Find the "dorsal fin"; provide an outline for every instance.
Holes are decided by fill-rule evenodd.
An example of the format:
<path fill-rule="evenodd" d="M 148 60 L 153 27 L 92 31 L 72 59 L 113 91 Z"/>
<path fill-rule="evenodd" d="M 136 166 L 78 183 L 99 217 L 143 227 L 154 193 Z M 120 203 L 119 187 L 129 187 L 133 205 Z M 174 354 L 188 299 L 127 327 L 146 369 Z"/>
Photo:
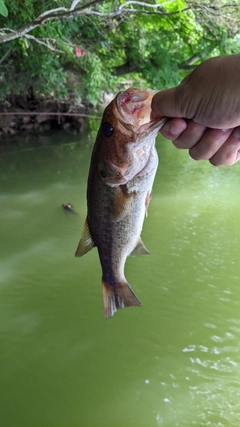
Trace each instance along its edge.
<path fill-rule="evenodd" d="M 80 257 L 87 253 L 88 252 L 94 247 L 96 246 L 92 238 L 89 227 L 87 217 L 84 224 L 84 225 L 79 243 L 76 251 L 75 254 L 76 257 Z"/>
<path fill-rule="evenodd" d="M 141 238 L 139 238 L 139 239 L 136 246 L 135 247 L 131 253 L 130 256 L 133 256 L 143 254 L 149 254 L 149 251 L 148 250 L 144 244 Z"/>

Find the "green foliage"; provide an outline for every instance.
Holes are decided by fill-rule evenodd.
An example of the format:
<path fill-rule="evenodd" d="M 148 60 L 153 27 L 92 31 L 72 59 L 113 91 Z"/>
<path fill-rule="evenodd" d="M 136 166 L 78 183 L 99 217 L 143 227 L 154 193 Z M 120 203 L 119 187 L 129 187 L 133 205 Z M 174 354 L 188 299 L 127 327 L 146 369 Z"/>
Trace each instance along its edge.
<path fill-rule="evenodd" d="M 8 11 L 5 4 L 4 0 L 0 0 L 0 14 L 5 17 L 9 16 L 8 15 Z"/>
<path fill-rule="evenodd" d="M 99 98 L 99 94 L 100 94 L 102 90 L 107 90 L 113 87 L 113 83 L 114 79 L 111 75 L 104 67 L 104 62 L 97 54 L 93 53 L 88 53 L 83 57 L 82 66 L 83 73 L 82 74 L 82 78 L 80 82 L 80 90 L 83 96 L 84 96 L 95 106 Z"/>
<path fill-rule="evenodd" d="M 111 1 L 102 1 L 88 9 L 97 12 L 93 15 L 82 15 L 67 19 L 49 20 L 26 34 L 6 43 L 0 44 L 0 81 L 5 83 L 0 86 L 0 98 L 4 99 L 8 94 L 25 93 L 31 85 L 36 94 L 69 99 L 74 103 L 80 103 L 87 99 L 93 106 L 98 104 L 102 91 L 114 91 L 123 85 L 139 85 L 157 89 L 176 85 L 198 63 L 212 55 L 239 53 L 240 43 L 240 15 L 238 0 L 206 0 L 194 3 L 183 0 L 170 1 L 160 0 L 145 2 L 155 7 L 150 8 L 135 2 L 131 5 L 126 5 L 126 9 L 130 11 L 113 15 L 119 6 L 124 4 L 124 0 L 113 0 Z M 17 30 L 31 22 L 42 13 L 52 9 L 70 7 L 72 1 L 60 0 L 11 0 L 8 4 L 8 17 L 5 11 L 4 1 L 0 0 L 0 14 L 5 16 L 0 18 L 1 35 L 9 33 L 5 28 Z M 83 7 L 85 2 L 81 1 L 77 7 Z M 155 4 L 162 6 L 156 10 Z"/>

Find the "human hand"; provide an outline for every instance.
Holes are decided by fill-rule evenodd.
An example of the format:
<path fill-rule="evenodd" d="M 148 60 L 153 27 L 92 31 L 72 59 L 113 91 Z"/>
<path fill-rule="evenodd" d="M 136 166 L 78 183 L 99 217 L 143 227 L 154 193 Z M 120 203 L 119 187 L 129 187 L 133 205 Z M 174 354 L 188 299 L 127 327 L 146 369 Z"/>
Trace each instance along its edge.
<path fill-rule="evenodd" d="M 189 149 L 190 156 L 197 160 L 209 160 L 214 166 L 231 165 L 237 162 L 240 158 L 240 55 L 229 56 L 212 58 L 204 62 L 185 78 L 179 86 L 159 92 L 154 95 L 152 102 L 152 118 L 166 117 L 170 118 L 160 131 L 165 138 L 172 140 L 176 147 L 182 149 Z"/>

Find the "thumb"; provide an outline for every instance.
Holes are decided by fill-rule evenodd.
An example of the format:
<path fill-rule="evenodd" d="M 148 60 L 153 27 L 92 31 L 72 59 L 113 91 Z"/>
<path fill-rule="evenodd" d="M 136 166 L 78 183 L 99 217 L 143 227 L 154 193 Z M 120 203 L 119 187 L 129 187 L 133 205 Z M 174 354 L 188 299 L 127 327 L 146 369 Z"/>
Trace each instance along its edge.
<path fill-rule="evenodd" d="M 154 119 L 162 117 L 177 118 L 183 117 L 183 115 L 180 110 L 179 107 L 178 103 L 176 101 L 176 93 L 177 87 L 173 88 L 167 89 L 156 93 L 153 97 L 152 100 L 151 109 L 152 107 L 151 117 L 154 121 Z"/>

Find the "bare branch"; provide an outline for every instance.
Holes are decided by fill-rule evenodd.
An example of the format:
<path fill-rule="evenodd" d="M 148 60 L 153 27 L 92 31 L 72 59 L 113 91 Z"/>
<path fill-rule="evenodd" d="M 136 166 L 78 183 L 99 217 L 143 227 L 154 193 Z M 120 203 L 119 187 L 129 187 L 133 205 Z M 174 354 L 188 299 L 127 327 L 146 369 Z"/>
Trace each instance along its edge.
<path fill-rule="evenodd" d="M 33 36 L 29 34 L 26 34 L 24 37 L 31 40 L 35 41 L 35 42 L 45 46 L 52 51 L 54 51 L 60 53 L 66 54 L 67 53 L 62 50 L 58 49 L 57 48 L 53 46 L 58 41 L 54 38 L 47 37 L 45 38 L 40 38 Z M 62 45 L 65 45 L 73 48 L 76 46 L 70 42 L 64 42 L 62 39 L 59 43 Z M 0 65 L 2 61 L 3 60 L 0 60 Z M 51 45 L 48 43 L 51 42 Z M 5 55 L 4 58 L 5 60 Z"/>
<path fill-rule="evenodd" d="M 69 9 L 70 10 L 74 10 L 76 6 L 81 0 L 73 0 L 71 5 Z"/>
<path fill-rule="evenodd" d="M 21 112 L 18 111 L 14 112 L 0 112 L 0 117 L 4 115 L 5 116 L 9 116 L 14 115 L 12 116 L 21 115 L 25 115 L 23 116 L 31 115 L 35 116 L 36 115 L 46 115 L 46 114 L 50 116 L 58 116 L 77 117 L 85 117 L 97 119 L 102 119 L 100 118 L 102 117 L 89 114 L 79 113 L 64 113 L 59 111 L 57 112 L 52 112 L 44 111 L 46 112 L 31 111 L 27 111 Z"/>
<path fill-rule="evenodd" d="M 0 61 L 0 64 L 4 63 L 3 62 L 9 54 L 11 52 L 12 48 L 11 46 L 8 50 L 3 56 Z"/>
<path fill-rule="evenodd" d="M 58 12 L 63 11 L 67 12 L 68 10 L 68 9 L 64 7 L 61 7 L 57 8 L 46 11 L 39 15 L 39 17 L 37 19 L 50 15 L 50 14 Z"/>
<path fill-rule="evenodd" d="M 4 35 L 4 32 L 7 31 L 15 33 L 15 30 L 13 30 L 9 28 L 1 28 L 0 34 L 3 35 Z"/>
<path fill-rule="evenodd" d="M 103 17 L 109 17 L 114 18 L 124 13 L 127 14 L 134 14 L 132 13 L 139 14 L 146 14 L 144 15 L 151 14 L 163 16 L 170 16 L 184 12 L 190 9 L 190 7 L 187 7 L 179 11 L 171 12 L 155 11 L 139 9 L 128 8 L 124 9 L 123 8 L 121 12 L 118 11 L 110 13 L 105 14 L 100 12 L 95 11 L 87 12 L 83 15 L 87 16 L 89 15 Z"/>
<path fill-rule="evenodd" d="M 64 53 L 64 51 L 57 49 L 54 47 L 49 45 L 48 43 L 44 42 L 39 38 L 37 38 L 29 34 L 26 34 L 25 37 L 34 41 L 38 43 L 39 44 L 43 45 L 50 49 L 52 51 L 58 52 L 60 53 Z"/>
<path fill-rule="evenodd" d="M 141 1 L 129 0 L 131 1 L 126 1 L 126 2 L 119 6 L 119 11 L 120 11 L 124 8 L 129 5 L 136 5 L 150 8 L 154 8 L 155 9 L 160 7 L 160 8 L 167 4 L 175 2 L 175 0 L 170 0 L 163 3 L 157 3 L 154 4 L 142 2 Z"/>
<path fill-rule="evenodd" d="M 0 29 L 0 43 L 2 43 L 16 39 L 25 36 L 34 29 L 42 25 L 47 21 L 59 19 L 68 19 L 77 16 L 97 16 L 103 18 L 113 18 L 121 16 L 123 14 L 141 13 L 148 14 L 171 15 L 180 13 L 182 11 L 170 12 L 158 11 L 165 5 L 173 2 L 176 0 L 169 0 L 163 3 L 154 4 L 135 0 L 129 0 L 119 5 L 111 12 L 107 13 L 103 13 L 93 8 L 103 2 L 100 0 L 94 0 L 78 7 L 76 7 L 80 0 L 73 0 L 69 9 L 62 7 L 49 10 L 44 12 L 31 22 L 27 24 L 23 27 L 15 31 L 8 28 L 4 28 Z M 139 9 L 130 7 L 135 5 L 140 7 Z M 3 34 L 6 30 L 7 34 Z"/>
<path fill-rule="evenodd" d="M 40 40 L 45 40 L 47 42 L 49 41 L 53 43 L 53 44 L 57 42 L 59 42 L 54 38 L 47 37 L 45 38 L 37 38 Z M 75 47 L 75 44 L 74 44 L 68 41 L 66 42 L 65 43 L 62 39 L 59 43 L 67 46 L 74 47 Z"/>
<path fill-rule="evenodd" d="M 30 23 L 25 25 L 25 26 L 18 30 L 14 31 L 10 29 L 4 29 L 11 32 L 11 34 L 2 34 L 0 37 L 0 43 L 2 43 L 16 39 L 21 37 L 25 35 L 34 29 L 42 25 L 46 22 L 50 20 L 60 19 L 67 18 L 72 18 L 75 16 L 86 15 L 91 7 L 101 3 L 101 0 L 94 0 L 90 2 L 81 6 L 74 10 L 62 8 L 53 9 L 49 11 L 47 11 L 40 15 L 34 20 Z M 4 30 L 0 29 L 0 32 Z"/>
<path fill-rule="evenodd" d="M 0 29 L 0 43 L 2 43 L 22 37 L 29 33 L 36 28 L 51 20 L 62 19 L 70 19 L 77 16 L 84 16 L 88 17 L 93 16 L 111 19 L 124 17 L 133 14 L 154 14 L 160 16 L 171 16 L 180 14 L 190 9 L 196 15 L 201 16 L 205 15 L 210 24 L 211 18 L 216 19 L 224 19 L 230 22 L 239 19 L 235 18 L 233 13 L 230 13 L 238 7 L 233 4 L 228 5 L 230 9 L 225 9 L 227 16 L 222 13 L 222 7 L 216 6 L 214 3 L 209 5 L 203 2 L 200 3 L 189 0 L 185 0 L 185 6 L 183 9 L 168 12 L 164 10 L 164 6 L 175 2 L 177 0 L 167 0 L 161 3 L 148 3 L 147 1 L 135 0 L 127 0 L 122 3 L 118 0 L 112 4 L 113 9 L 107 13 L 102 12 L 98 7 L 102 2 L 102 0 L 93 0 L 81 5 L 81 0 L 72 0 L 70 8 L 60 7 L 46 11 L 41 14 L 35 19 L 21 28 L 15 31 L 9 28 L 4 28 Z M 206 26 L 208 23 L 204 22 Z"/>

